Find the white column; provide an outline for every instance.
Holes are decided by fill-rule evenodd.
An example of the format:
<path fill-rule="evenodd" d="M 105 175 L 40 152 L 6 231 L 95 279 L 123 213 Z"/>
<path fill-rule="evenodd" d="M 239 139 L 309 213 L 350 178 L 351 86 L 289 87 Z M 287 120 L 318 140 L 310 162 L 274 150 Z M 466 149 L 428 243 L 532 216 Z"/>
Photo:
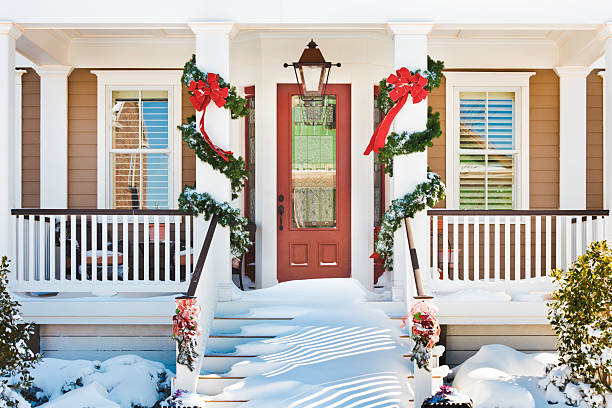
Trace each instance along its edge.
<path fill-rule="evenodd" d="M 14 206 L 17 208 L 22 206 L 22 75 L 28 71 L 17 69 L 15 72 L 15 129 L 15 139 L 14 146 L 15 156 L 14 192 Z"/>
<path fill-rule="evenodd" d="M 230 82 L 230 33 L 235 25 L 225 22 L 205 23 L 191 23 L 190 27 L 195 34 L 196 42 L 196 62 L 199 69 L 206 73 L 217 73 L 226 81 Z M 229 234 L 229 229 L 223 228 L 219 225 L 216 230 L 205 267 L 205 273 L 215 274 L 218 291 L 217 296 L 219 301 L 227 301 L 232 299 L 231 272 L 231 258 Z M 227 177 L 200 160 L 196 160 L 196 187 L 199 192 L 207 192 L 219 202 L 231 202 L 231 186 Z M 215 144 L 225 149 L 230 149 L 230 112 L 226 109 L 220 109 L 211 104 L 206 113 L 205 125 L 207 132 Z M 196 245 L 199 250 L 207 228 L 207 223 L 198 223 Z M 198 113 L 197 118 L 197 124 L 202 114 Z"/>
<path fill-rule="evenodd" d="M 417 23 L 392 23 L 389 27 L 394 36 L 394 64 L 395 70 L 405 66 L 412 72 L 418 69 L 423 70 L 427 68 L 427 35 L 431 30 L 433 24 Z M 422 152 L 396 157 L 394 161 L 394 176 L 391 180 L 392 195 L 393 199 L 400 198 L 413 191 L 418 184 L 426 180 L 427 164 L 427 152 Z M 408 307 L 410 298 L 416 294 L 412 277 L 412 269 L 410 261 L 405 228 L 403 226 L 395 233 L 394 242 L 394 263 L 392 295 L 394 300 L 405 300 Z M 397 116 L 394 122 L 395 131 L 421 131 L 425 129 L 427 118 L 427 102 L 423 101 L 414 105 L 410 99 Z M 421 268 L 424 272 L 427 258 L 427 220 L 425 211 L 417 214 L 411 222 Z"/>
<path fill-rule="evenodd" d="M 40 208 L 67 208 L 68 204 L 68 99 L 68 86 L 67 79 L 73 67 L 58 65 L 43 65 L 35 68 L 40 77 Z"/>
<path fill-rule="evenodd" d="M 604 86 L 604 97 L 603 104 L 604 112 L 603 116 L 604 130 L 603 144 L 604 146 L 604 208 L 609 210 L 612 205 L 612 84 L 612 36 L 606 40 L 605 47 L 605 63 Z M 612 222 L 608 220 L 607 224 L 606 238 L 610 243 L 612 239 Z M 608 31 L 612 34 L 612 24 L 608 24 Z"/>
<path fill-rule="evenodd" d="M 16 115 L 15 110 L 15 50 L 15 41 L 21 34 L 20 30 L 12 23 L 3 21 L 0 25 L 0 184 L 2 191 L 0 195 L 0 256 L 7 255 L 10 259 L 14 259 L 14 232 L 11 221 L 10 210 L 15 206 L 15 175 L 16 171 L 14 152 Z"/>
<path fill-rule="evenodd" d="M 586 77 L 588 73 L 588 68 L 571 66 L 555 67 L 555 69 L 560 79 L 560 143 L 559 152 L 560 158 L 559 205 L 560 209 L 586 209 Z"/>

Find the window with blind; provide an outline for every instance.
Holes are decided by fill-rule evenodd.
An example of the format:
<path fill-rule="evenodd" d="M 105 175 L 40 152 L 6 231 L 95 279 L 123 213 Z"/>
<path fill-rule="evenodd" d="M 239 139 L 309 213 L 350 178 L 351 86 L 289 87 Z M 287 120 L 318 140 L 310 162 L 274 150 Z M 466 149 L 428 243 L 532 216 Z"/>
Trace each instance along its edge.
<path fill-rule="evenodd" d="M 518 156 L 516 122 L 516 92 L 494 92 L 488 91 L 474 92 L 460 91 L 459 98 L 458 161 L 458 170 L 457 179 L 459 209 L 514 209 L 516 199 L 516 173 L 515 168 L 518 162 Z"/>
<path fill-rule="evenodd" d="M 111 175 L 112 203 L 114 209 L 168 209 L 170 200 L 170 173 L 172 166 L 169 114 L 169 90 L 112 90 L 112 108 L 111 115 L 112 139 L 109 151 L 109 159 Z"/>

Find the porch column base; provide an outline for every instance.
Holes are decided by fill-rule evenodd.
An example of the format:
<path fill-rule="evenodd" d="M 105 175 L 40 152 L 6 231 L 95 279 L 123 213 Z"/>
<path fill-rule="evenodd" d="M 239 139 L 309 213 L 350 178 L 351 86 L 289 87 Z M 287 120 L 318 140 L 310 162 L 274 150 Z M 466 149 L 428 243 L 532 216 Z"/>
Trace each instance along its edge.
<path fill-rule="evenodd" d="M 230 283 L 219 283 L 217 287 L 218 292 L 217 294 L 219 303 L 220 302 L 224 302 L 231 301 L 233 296 L 232 285 L 234 284 Z"/>

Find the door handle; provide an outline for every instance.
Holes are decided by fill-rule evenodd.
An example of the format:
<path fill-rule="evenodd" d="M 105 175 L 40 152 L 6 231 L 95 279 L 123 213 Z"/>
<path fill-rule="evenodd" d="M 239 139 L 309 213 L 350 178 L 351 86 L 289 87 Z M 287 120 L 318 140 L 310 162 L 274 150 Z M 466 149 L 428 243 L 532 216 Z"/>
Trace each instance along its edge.
<path fill-rule="evenodd" d="M 283 231 L 283 221 L 284 207 L 283 205 L 279 205 L 278 209 L 279 217 L 279 230 Z"/>

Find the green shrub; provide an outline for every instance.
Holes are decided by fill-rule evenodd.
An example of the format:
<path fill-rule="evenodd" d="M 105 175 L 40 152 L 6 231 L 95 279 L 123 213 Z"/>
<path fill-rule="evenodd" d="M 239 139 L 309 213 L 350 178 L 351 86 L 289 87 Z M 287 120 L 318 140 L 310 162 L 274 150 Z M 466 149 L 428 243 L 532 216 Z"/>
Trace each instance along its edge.
<path fill-rule="evenodd" d="M 558 339 L 557 346 L 559 353 L 560 366 L 567 366 L 571 371 L 569 382 L 573 384 L 568 389 L 575 389 L 578 384 L 584 401 L 592 406 L 598 406 L 603 400 L 604 394 L 612 392 L 612 317 L 611 313 L 612 295 L 612 251 L 605 241 L 592 243 L 583 255 L 578 258 L 566 271 L 556 269 L 552 271 L 552 277 L 557 288 L 553 293 L 549 308 L 548 317 Z"/>

